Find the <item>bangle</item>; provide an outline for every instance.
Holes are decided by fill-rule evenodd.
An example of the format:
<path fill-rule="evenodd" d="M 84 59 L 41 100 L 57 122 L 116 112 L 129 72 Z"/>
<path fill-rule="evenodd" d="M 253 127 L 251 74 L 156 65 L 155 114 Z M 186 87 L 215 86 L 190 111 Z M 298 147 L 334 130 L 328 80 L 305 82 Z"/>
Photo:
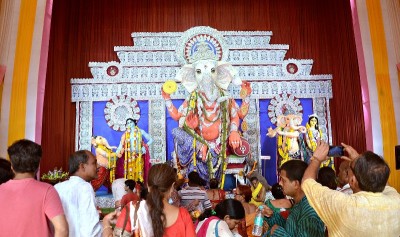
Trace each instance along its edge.
<path fill-rule="evenodd" d="M 108 226 L 107 226 L 103 228 L 103 232 L 107 229 L 109 228 L 112 229 L 114 228 L 110 225 Z"/>

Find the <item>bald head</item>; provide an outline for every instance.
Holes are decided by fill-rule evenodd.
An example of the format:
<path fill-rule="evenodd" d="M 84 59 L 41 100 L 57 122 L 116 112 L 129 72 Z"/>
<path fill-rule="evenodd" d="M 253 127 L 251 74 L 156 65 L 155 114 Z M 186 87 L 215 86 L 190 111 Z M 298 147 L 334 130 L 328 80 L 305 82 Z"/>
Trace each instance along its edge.
<path fill-rule="evenodd" d="M 338 178 L 338 182 L 340 187 L 342 187 L 347 184 L 349 183 L 348 168 L 349 170 L 350 165 L 350 161 L 345 160 L 343 161 L 342 161 L 339 167 Z"/>

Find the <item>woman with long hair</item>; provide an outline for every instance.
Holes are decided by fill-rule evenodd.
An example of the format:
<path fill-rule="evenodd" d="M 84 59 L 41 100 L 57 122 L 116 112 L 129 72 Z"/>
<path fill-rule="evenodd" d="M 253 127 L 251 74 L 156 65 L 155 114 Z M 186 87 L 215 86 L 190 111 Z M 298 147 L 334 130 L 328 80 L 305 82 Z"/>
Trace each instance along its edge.
<path fill-rule="evenodd" d="M 177 176 L 173 168 L 166 164 L 156 164 L 151 167 L 148 177 L 148 186 L 149 192 L 145 201 L 142 201 L 136 205 L 131 202 L 129 214 L 122 212 L 118 218 L 116 226 L 119 227 L 119 223 L 123 223 L 125 219 L 129 219 L 131 228 L 128 228 L 128 236 L 155 237 L 190 237 L 195 236 L 194 227 L 190 216 L 187 210 L 183 208 L 179 208 L 168 203 L 171 193 L 174 188 L 174 184 Z M 108 215 L 103 219 L 104 227 L 103 236 L 109 237 L 113 235 L 111 229 L 112 218 L 117 214 L 112 215 Z M 114 236 L 120 236 L 121 232 L 116 228 L 114 232 Z M 125 218 L 128 214 L 129 218 Z M 126 229 L 125 226 L 122 230 Z"/>

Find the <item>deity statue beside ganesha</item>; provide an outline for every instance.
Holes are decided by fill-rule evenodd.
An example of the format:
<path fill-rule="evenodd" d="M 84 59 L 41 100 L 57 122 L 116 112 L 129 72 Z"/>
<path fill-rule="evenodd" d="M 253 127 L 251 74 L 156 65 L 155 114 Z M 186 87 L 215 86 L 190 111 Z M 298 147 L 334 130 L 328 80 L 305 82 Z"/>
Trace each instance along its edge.
<path fill-rule="evenodd" d="M 269 128 L 267 135 L 269 137 L 277 137 L 277 148 L 278 152 L 277 165 L 279 167 L 288 160 L 295 159 L 300 159 L 309 162 L 316 148 L 318 140 L 325 140 L 318 123 L 318 117 L 315 113 L 310 115 L 305 127 L 301 125 L 302 121 L 302 116 L 298 114 L 283 114 L 277 116 L 277 126 L 275 129 Z M 321 167 L 328 166 L 334 169 L 334 161 L 332 157 L 320 165 Z"/>
<path fill-rule="evenodd" d="M 147 174 L 150 168 L 150 162 L 149 146 L 153 141 L 152 137 L 137 126 L 137 120 L 129 117 L 126 121 L 126 131 L 122 134 L 120 142 L 118 147 L 113 147 L 109 145 L 107 139 L 101 136 L 93 136 L 91 142 L 95 150 L 98 168 L 98 177 L 94 180 L 91 183 L 95 191 L 96 191 L 103 185 L 110 190 L 113 180 L 121 178 L 130 179 L 143 182 L 146 180 Z M 144 137 L 147 142 L 147 144 L 143 139 Z M 117 149 L 114 153 L 113 149 Z"/>

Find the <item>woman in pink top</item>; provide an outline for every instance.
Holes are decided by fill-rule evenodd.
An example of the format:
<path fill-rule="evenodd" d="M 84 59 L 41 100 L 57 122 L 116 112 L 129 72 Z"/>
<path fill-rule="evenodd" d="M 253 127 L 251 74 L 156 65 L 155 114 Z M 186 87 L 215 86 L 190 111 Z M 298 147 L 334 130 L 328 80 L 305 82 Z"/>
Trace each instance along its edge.
<path fill-rule="evenodd" d="M 187 210 L 183 208 L 179 208 L 168 203 L 177 176 L 175 171 L 168 164 L 157 164 L 152 166 L 149 172 L 148 181 L 149 192 L 146 201 L 141 201 L 137 206 L 130 202 L 130 226 L 132 227 L 129 231 L 133 234 L 134 231 L 136 236 L 140 231 L 140 236 L 159 237 L 194 237 L 196 236 L 193 223 Z M 106 216 L 103 220 L 104 229 L 103 233 L 103 237 L 108 237 L 113 236 L 111 225 L 111 219 L 115 217 L 117 213 L 113 213 Z M 121 215 L 117 218 L 120 220 L 125 218 L 125 215 Z M 114 232 L 114 236 L 118 234 Z"/>

